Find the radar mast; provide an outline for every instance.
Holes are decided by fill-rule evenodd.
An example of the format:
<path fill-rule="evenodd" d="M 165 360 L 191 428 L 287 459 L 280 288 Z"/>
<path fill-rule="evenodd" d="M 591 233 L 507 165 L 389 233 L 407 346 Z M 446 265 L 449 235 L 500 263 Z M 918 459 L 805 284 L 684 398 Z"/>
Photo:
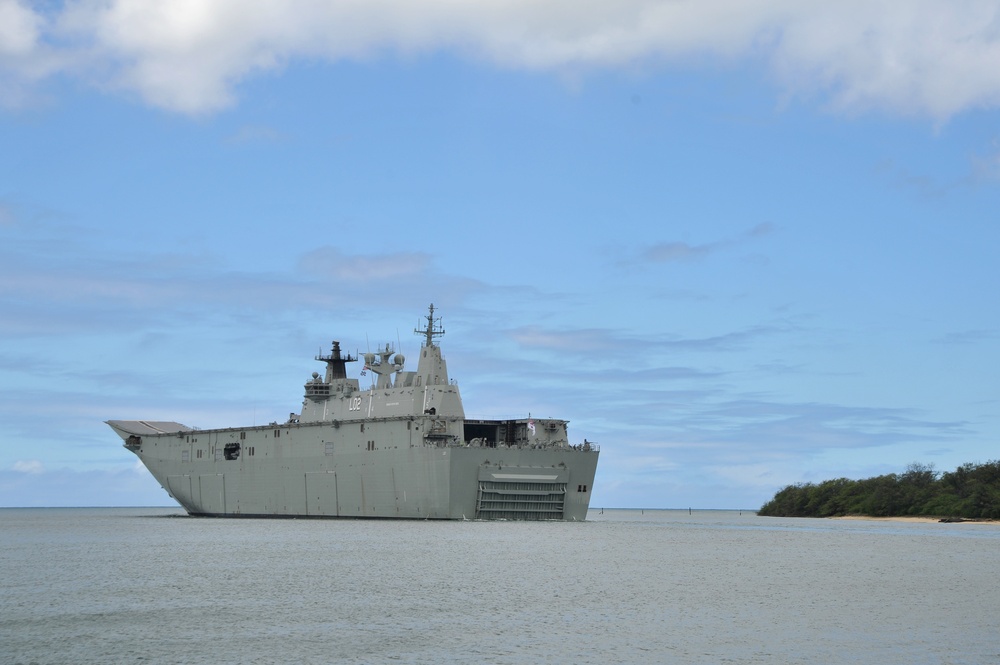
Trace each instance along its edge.
<path fill-rule="evenodd" d="M 429 305 L 429 313 L 426 318 L 427 322 L 426 328 L 422 330 L 415 328 L 414 333 L 424 335 L 426 339 L 423 346 L 430 347 L 435 346 L 433 339 L 437 336 L 443 335 L 445 331 L 442 326 L 440 317 L 434 319 L 434 313 L 435 309 L 433 304 Z"/>
<path fill-rule="evenodd" d="M 357 357 L 352 357 L 349 353 L 342 357 L 339 341 L 333 341 L 330 355 L 316 355 L 315 360 L 327 362 L 327 370 L 325 382 L 330 383 L 335 380 L 340 379 L 344 379 L 347 377 L 346 370 L 346 362 L 356 362 Z"/>

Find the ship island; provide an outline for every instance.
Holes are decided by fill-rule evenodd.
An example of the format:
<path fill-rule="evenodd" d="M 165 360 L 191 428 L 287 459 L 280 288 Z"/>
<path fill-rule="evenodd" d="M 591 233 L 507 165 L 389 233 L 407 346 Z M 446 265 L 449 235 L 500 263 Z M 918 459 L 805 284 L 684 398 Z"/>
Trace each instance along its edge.
<path fill-rule="evenodd" d="M 432 303 L 424 323 L 413 331 L 423 337 L 416 371 L 404 370 L 405 357 L 388 345 L 364 354 L 360 378 L 348 378 L 347 365 L 358 361 L 334 341 L 330 352 L 315 357 L 326 365 L 324 374 L 315 371 L 306 383 L 301 409 L 282 424 L 200 430 L 176 422 L 147 420 L 110 420 L 106 421 L 169 494 L 189 515 L 211 517 L 362 518 L 480 520 L 584 520 L 587 516 L 599 455 L 599 445 L 588 441 L 570 444 L 566 420 L 546 418 L 466 419 L 457 381 L 450 379 L 438 339 L 445 331 Z"/>

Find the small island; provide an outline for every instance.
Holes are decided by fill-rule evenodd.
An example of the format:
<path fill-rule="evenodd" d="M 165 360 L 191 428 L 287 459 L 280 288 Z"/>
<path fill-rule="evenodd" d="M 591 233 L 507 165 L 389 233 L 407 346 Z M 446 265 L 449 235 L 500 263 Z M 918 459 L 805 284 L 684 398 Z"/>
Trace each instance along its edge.
<path fill-rule="evenodd" d="M 981 464 L 966 463 L 951 472 L 937 473 L 931 465 L 911 463 L 903 474 L 890 474 L 859 480 L 840 478 L 819 483 L 802 483 L 784 487 L 758 511 L 759 516 L 792 517 L 832 517 L 855 516 L 880 517 L 938 517 L 942 521 L 987 520 L 1000 519 L 1000 459 Z"/>

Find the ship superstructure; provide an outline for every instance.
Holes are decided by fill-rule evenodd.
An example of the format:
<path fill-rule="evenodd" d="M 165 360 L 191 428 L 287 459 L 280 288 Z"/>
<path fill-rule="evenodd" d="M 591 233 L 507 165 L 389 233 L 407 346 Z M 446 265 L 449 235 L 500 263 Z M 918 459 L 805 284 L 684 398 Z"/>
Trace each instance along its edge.
<path fill-rule="evenodd" d="M 466 419 L 457 383 L 449 379 L 446 363 L 436 340 L 445 332 L 431 304 L 424 327 L 414 330 L 424 338 L 415 371 L 404 370 L 406 359 L 389 345 L 364 355 L 363 375 L 373 374 L 370 386 L 362 389 L 359 378 L 348 377 L 347 364 L 358 361 L 334 341 L 330 352 L 315 357 L 326 364 L 325 373 L 314 372 L 306 383 L 302 408 L 284 423 L 250 427 L 199 430 L 174 422 L 131 420 L 107 421 L 174 499 L 191 515 L 453 519 L 582 520 L 586 517 L 599 454 L 598 445 L 588 442 L 570 445 L 566 421 L 546 418 Z"/>

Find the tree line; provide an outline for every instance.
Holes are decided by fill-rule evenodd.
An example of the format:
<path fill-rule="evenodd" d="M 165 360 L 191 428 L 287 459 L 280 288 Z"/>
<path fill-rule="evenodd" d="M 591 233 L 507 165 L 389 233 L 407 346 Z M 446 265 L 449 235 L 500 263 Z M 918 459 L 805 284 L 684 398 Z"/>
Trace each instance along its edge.
<path fill-rule="evenodd" d="M 788 517 L 829 517 L 851 515 L 879 517 L 913 516 L 958 517 L 972 519 L 1000 519 L 1000 459 L 981 464 L 965 463 L 952 472 L 937 473 L 932 465 L 911 463 L 903 474 L 889 474 L 861 480 L 840 478 L 819 483 L 804 483 L 786 486 L 759 510 L 758 515 Z"/>

